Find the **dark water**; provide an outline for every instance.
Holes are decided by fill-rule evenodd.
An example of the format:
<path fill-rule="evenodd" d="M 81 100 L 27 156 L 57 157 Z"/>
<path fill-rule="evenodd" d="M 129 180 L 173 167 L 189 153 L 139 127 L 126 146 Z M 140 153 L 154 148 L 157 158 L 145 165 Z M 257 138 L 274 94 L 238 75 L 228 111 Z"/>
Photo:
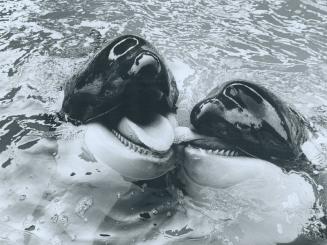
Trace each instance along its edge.
<path fill-rule="evenodd" d="M 176 78 L 180 92 L 178 119 L 181 125 L 189 125 L 188 118 L 191 109 L 211 88 L 228 80 L 239 78 L 251 80 L 267 87 L 287 102 L 291 103 L 315 125 L 321 135 L 319 143 L 322 151 L 319 162 L 326 163 L 327 101 L 327 3 L 323 0 L 275 1 L 252 1 L 246 0 L 228 1 L 181 0 L 159 1 L 103 1 L 64 0 L 54 1 L 26 0 L 6 1 L 0 0 L 0 169 L 1 179 L 0 229 L 4 230 L 1 242 L 19 241 L 23 244 L 37 244 L 32 235 L 21 236 L 23 230 L 37 224 L 45 230 L 37 231 L 38 225 L 31 231 L 42 237 L 51 237 L 52 244 L 91 244 L 99 224 L 89 217 L 103 216 L 115 203 L 120 193 L 131 187 L 117 176 L 112 176 L 120 185 L 113 187 L 107 187 L 108 169 L 100 165 L 88 165 L 89 161 L 80 150 L 84 127 L 77 128 L 67 124 L 59 126 L 51 116 L 41 115 L 54 113 L 60 109 L 63 96 L 62 87 L 70 76 L 104 43 L 122 34 L 134 34 L 142 36 L 154 44 L 166 59 Z M 85 210 L 89 220 L 85 221 L 83 212 L 75 211 L 78 203 L 85 207 L 91 206 Z M 183 230 L 183 226 L 175 224 L 165 231 Z M 237 239 L 230 243 L 222 235 L 221 244 L 237 244 Z M 152 227 L 143 228 L 151 235 L 158 232 Z M 156 244 L 161 244 L 170 241 L 160 237 Z M 71 183 L 72 172 L 79 177 Z M 69 216 L 69 211 L 80 215 Z M 107 237 L 101 236 L 100 242 Z M 102 202 L 108 206 L 101 207 Z M 195 227 L 201 226 L 192 222 Z M 235 204 L 235 210 L 240 207 Z"/>

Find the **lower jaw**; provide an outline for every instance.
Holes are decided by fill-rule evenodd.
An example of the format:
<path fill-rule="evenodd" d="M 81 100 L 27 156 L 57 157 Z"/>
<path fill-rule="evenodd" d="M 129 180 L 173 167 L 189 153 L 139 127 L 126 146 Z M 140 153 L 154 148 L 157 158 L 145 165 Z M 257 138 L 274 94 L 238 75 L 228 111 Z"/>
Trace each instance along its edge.
<path fill-rule="evenodd" d="M 99 124 L 88 124 L 84 140 L 89 150 L 94 156 L 96 160 L 105 164 L 113 169 L 123 176 L 133 181 L 153 179 L 163 175 L 174 168 L 174 155 L 172 149 L 171 149 L 163 155 L 155 156 L 155 154 L 143 154 L 137 151 L 134 151 L 122 143 L 110 130 Z"/>
<path fill-rule="evenodd" d="M 187 146 L 184 150 L 184 155 L 183 170 L 188 179 L 187 181 L 188 185 L 192 185 L 206 187 L 217 189 L 227 188 L 238 184 L 242 182 L 255 177 L 265 172 L 266 164 L 272 165 L 262 160 L 243 156 L 227 156 L 214 154 L 204 150 L 195 148 L 191 146 Z"/>

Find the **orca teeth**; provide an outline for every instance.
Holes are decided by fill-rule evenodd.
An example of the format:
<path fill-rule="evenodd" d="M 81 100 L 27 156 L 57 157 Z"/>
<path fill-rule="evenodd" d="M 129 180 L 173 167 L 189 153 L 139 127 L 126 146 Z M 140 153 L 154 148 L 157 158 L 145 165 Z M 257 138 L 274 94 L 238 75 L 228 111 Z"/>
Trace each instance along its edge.
<path fill-rule="evenodd" d="M 170 150 L 166 152 L 160 153 L 155 153 L 143 147 L 136 144 L 135 144 L 123 136 L 117 131 L 116 130 L 112 130 L 113 133 L 121 143 L 127 147 L 132 151 L 133 151 L 142 155 L 145 155 L 151 158 L 151 157 L 156 158 L 164 158 L 169 156 L 171 152 Z"/>
<path fill-rule="evenodd" d="M 209 154 L 223 156 L 239 156 L 239 153 L 233 150 L 229 150 L 219 149 L 216 150 L 210 149 L 196 148 L 198 149 L 200 153 L 205 154 Z M 187 146 L 191 147 L 193 146 L 189 145 Z"/>

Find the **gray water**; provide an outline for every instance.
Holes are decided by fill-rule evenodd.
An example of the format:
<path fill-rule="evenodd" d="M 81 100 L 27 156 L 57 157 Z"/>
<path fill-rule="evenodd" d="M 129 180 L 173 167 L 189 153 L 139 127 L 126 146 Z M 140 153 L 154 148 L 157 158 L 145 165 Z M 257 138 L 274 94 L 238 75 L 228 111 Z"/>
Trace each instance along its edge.
<path fill-rule="evenodd" d="M 45 223 L 52 218 L 61 220 L 60 226 L 67 236 L 49 233 L 53 244 L 85 244 L 80 241 L 94 240 L 92 236 L 79 239 L 85 230 L 92 229 L 92 221 L 81 221 L 80 228 L 65 224 L 67 215 L 55 203 L 74 203 L 73 213 L 77 202 L 88 200 L 89 189 L 83 190 L 81 195 L 69 184 L 71 172 L 100 170 L 101 166 L 83 166 L 78 170 L 61 165 L 66 162 L 77 161 L 77 155 L 63 148 L 68 144 L 77 146 L 83 130 L 67 124 L 56 127 L 52 121 L 36 116 L 42 113 L 54 113 L 60 109 L 63 96 L 63 87 L 68 78 L 105 43 L 122 34 L 135 34 L 143 37 L 152 43 L 165 58 L 177 81 L 180 92 L 178 118 L 180 125 L 189 125 L 189 111 L 211 88 L 228 80 L 240 78 L 253 81 L 266 87 L 291 104 L 314 124 L 322 135 L 327 133 L 327 2 L 323 0 L 287 0 L 253 1 L 245 0 L 229 1 L 181 0 L 159 1 L 149 0 L 140 2 L 129 0 L 102 1 L 62 0 L 55 1 L 27 0 L 6 1 L 0 0 L 0 143 L 1 184 L 0 224 L 7 235 L 0 236 L 0 241 L 8 242 L 21 239 L 18 234 L 25 229 L 40 221 L 36 216 L 43 218 Z M 102 185 L 106 178 L 104 169 L 102 177 L 84 176 L 79 181 L 95 185 L 99 195 L 106 193 Z M 46 207 L 44 193 L 49 189 L 58 191 L 53 196 L 59 200 L 52 205 L 49 213 L 37 207 Z M 116 190 L 101 201 L 108 202 L 120 192 Z M 24 234 L 24 245 L 34 238 L 30 233 L 28 240 Z M 72 192 L 72 197 L 61 194 L 68 190 Z M 15 229 L 14 233 L 7 232 L 9 226 Z M 43 176 L 35 176 L 36 172 L 42 172 Z M 60 180 L 67 184 L 59 187 Z M 327 148 L 321 147 L 326 155 Z M 54 135 L 59 140 L 53 141 Z M 55 173 L 60 173 L 58 178 Z"/>

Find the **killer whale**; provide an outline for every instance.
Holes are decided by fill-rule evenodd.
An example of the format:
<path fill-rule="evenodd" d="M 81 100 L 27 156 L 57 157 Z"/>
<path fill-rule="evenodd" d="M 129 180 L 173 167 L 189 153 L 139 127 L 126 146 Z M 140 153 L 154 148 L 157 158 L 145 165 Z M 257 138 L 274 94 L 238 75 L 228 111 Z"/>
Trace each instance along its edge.
<path fill-rule="evenodd" d="M 308 161 L 302 149 L 302 145 L 309 139 L 310 129 L 305 119 L 301 115 L 275 95 L 263 87 L 248 81 L 237 80 L 228 82 L 213 89 L 205 98 L 195 105 L 191 113 L 190 118 L 196 136 L 186 141 L 184 151 L 184 159 L 181 169 L 181 175 L 184 191 L 203 206 L 210 200 L 210 191 L 228 190 L 238 188 L 243 185 L 247 185 L 253 181 L 259 179 L 265 181 L 253 189 L 255 194 L 259 189 L 266 190 L 254 197 L 264 202 L 273 202 L 274 190 L 278 188 L 279 182 L 288 183 L 287 187 L 288 191 L 295 193 L 304 206 L 298 211 L 307 209 L 307 216 L 298 225 L 303 228 L 308 219 L 318 219 L 322 216 L 310 217 L 310 210 L 321 205 L 314 176 L 309 176 L 314 168 Z M 281 236 L 275 242 L 287 243 L 297 238 L 299 234 L 295 233 L 284 237 L 277 233 L 273 237 Z M 277 192 L 280 197 L 291 194 L 283 193 L 283 187 Z M 250 197 L 254 194 L 242 189 Z M 297 171 L 304 171 L 303 175 L 299 175 Z M 298 187 L 291 190 L 293 185 Z M 271 186 L 267 189 L 264 185 Z M 303 194 L 307 190 L 307 196 Z M 294 228 L 289 227 L 289 231 Z"/>
<path fill-rule="evenodd" d="M 115 39 L 98 52 L 67 84 L 61 112 L 72 122 L 86 124 L 88 128 L 85 137 L 85 143 L 98 160 L 106 162 L 125 177 L 133 180 L 152 179 L 162 175 L 174 167 L 172 145 L 174 137 L 174 128 L 176 124 L 174 117 L 177 107 L 178 91 L 174 77 L 165 64 L 164 60 L 155 48 L 143 38 L 132 35 L 125 35 Z M 160 133 L 164 130 L 165 134 Z"/>
<path fill-rule="evenodd" d="M 224 84 L 220 87 L 213 89 L 204 100 L 200 101 L 193 109 L 191 115 L 191 121 L 198 131 L 209 135 L 217 137 L 223 141 L 228 143 L 248 154 L 263 159 L 276 162 L 299 159 L 303 154 L 301 146 L 308 138 L 308 133 L 305 128 L 305 118 L 267 89 L 256 84 L 246 81 L 232 81 Z"/>
<path fill-rule="evenodd" d="M 142 41 L 135 41 L 136 36 L 127 36 L 128 41 L 119 38 L 98 53 L 95 57 L 77 76 L 73 77 L 67 87 L 62 111 L 74 122 L 78 121 L 88 125 L 89 130 L 86 135 L 86 144 L 100 161 L 105 161 L 109 158 L 115 159 L 108 164 L 124 176 L 133 180 L 152 179 L 161 176 L 174 167 L 174 160 L 170 161 L 171 157 L 164 158 L 159 151 L 153 151 L 154 158 L 149 159 L 143 156 L 141 152 L 135 152 L 135 157 L 121 160 L 126 155 L 131 155 L 130 148 L 132 143 L 139 148 L 143 147 L 142 151 L 152 151 L 143 141 L 139 142 L 140 134 L 135 133 L 135 129 L 143 129 L 157 120 L 161 121 L 157 114 L 170 119 L 170 114 L 175 112 L 178 93 L 176 85 L 167 67 L 166 74 L 162 77 L 168 78 L 168 90 L 160 83 L 151 84 L 153 80 L 162 78 L 160 74 L 162 65 L 158 66 L 158 61 L 162 61 L 152 48 L 147 47 L 148 43 L 138 46 Z M 191 114 L 191 121 L 198 133 L 211 137 L 211 141 L 206 138 L 192 141 L 192 146 L 206 151 L 205 154 L 221 154 L 229 158 L 234 156 L 242 158 L 243 170 L 240 174 L 226 179 L 216 178 L 217 182 L 209 184 L 207 181 L 218 176 L 211 175 L 210 171 L 203 174 L 202 170 L 195 169 L 191 164 L 182 169 L 187 173 L 183 178 L 192 180 L 188 183 L 191 187 L 186 190 L 191 192 L 193 181 L 203 186 L 210 185 L 214 188 L 227 188 L 252 176 L 253 171 L 249 171 L 249 163 L 254 163 L 253 158 L 247 162 L 241 157 L 258 156 L 260 152 L 266 152 L 262 157 L 272 161 L 279 156 L 286 160 L 295 159 L 301 155 L 299 148 L 294 146 L 300 134 L 300 141 L 306 139 L 305 132 L 294 136 L 289 132 L 290 126 L 278 128 L 279 124 L 272 124 L 264 127 L 261 139 L 264 139 L 266 131 L 270 133 L 272 144 L 260 151 L 251 151 L 257 147 L 244 148 L 248 145 L 246 136 L 243 145 L 234 144 L 241 134 L 229 130 L 227 134 L 235 141 L 221 140 L 217 141 L 217 136 L 214 131 L 208 130 L 206 123 L 211 124 L 216 118 L 212 121 L 205 119 L 197 114 L 196 110 L 200 108 L 201 115 L 208 115 L 201 110 L 217 99 L 213 97 L 203 105 L 195 106 Z M 270 106 L 276 111 L 273 117 L 281 118 L 282 116 L 276 112 L 285 111 L 286 115 L 291 115 L 300 120 L 294 111 L 287 114 L 287 109 L 283 103 Z M 260 164 L 251 166 L 254 171 L 260 169 Z M 101 69 L 96 68 L 107 62 L 106 58 L 110 62 Z M 129 118 L 127 123 L 120 123 L 125 117 Z M 103 142 L 109 143 L 110 147 L 103 147 Z M 146 59 L 138 53 L 146 52 Z M 116 75 L 111 75 L 106 70 L 112 71 Z M 281 142 L 284 147 L 276 147 Z M 148 74 L 154 74 L 154 79 Z M 124 62 L 129 59 L 134 61 Z M 285 141 L 280 140 L 280 135 Z M 113 148 L 118 144 L 119 148 Z M 118 151 L 118 157 L 114 157 Z M 244 172 L 250 174 L 244 176 Z M 103 91 L 108 88 L 107 92 Z M 269 166 L 274 169 L 273 165 Z"/>

